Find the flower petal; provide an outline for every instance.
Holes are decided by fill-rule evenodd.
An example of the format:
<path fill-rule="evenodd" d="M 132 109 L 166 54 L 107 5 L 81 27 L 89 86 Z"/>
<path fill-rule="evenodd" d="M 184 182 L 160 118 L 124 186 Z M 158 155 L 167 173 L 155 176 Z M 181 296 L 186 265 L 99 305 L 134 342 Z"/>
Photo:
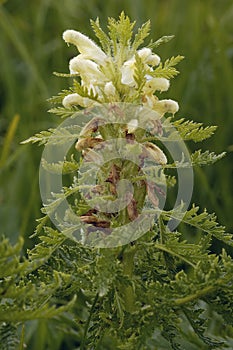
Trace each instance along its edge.
<path fill-rule="evenodd" d="M 116 94 L 116 90 L 115 87 L 112 82 L 107 82 L 105 85 L 104 89 L 104 93 L 108 96 L 114 96 Z"/>
<path fill-rule="evenodd" d="M 157 54 L 153 54 L 149 56 L 148 55 L 148 59 L 147 57 L 146 63 L 150 65 L 155 66 L 159 65 L 161 59 L 160 58 Z"/>
<path fill-rule="evenodd" d="M 167 159 L 165 155 L 161 149 L 157 146 L 154 144 L 150 142 L 145 142 L 144 144 L 150 156 L 158 163 L 162 165 L 168 164 L 167 163 Z"/>
<path fill-rule="evenodd" d="M 121 73 L 122 75 L 121 79 L 121 83 L 127 85 L 131 87 L 134 87 L 135 85 L 135 81 L 133 75 L 134 77 L 134 66 L 135 60 L 133 59 L 129 59 L 131 60 L 126 61 L 123 65 L 121 69 Z"/>
<path fill-rule="evenodd" d="M 103 85 L 106 80 L 105 76 L 99 69 L 98 65 L 94 62 L 90 60 L 86 59 L 83 58 L 83 55 L 79 55 L 70 60 L 69 65 L 70 70 L 71 74 L 76 73 L 80 74 L 81 77 L 85 85 L 93 83 L 98 82 L 98 84 L 102 83 Z"/>
<path fill-rule="evenodd" d="M 170 113 L 174 114 L 179 110 L 179 106 L 177 102 L 173 100 L 169 99 L 166 99 L 158 101 L 154 104 L 154 109 L 158 111 L 163 114 L 166 113 Z"/>
<path fill-rule="evenodd" d="M 138 127 L 138 121 L 137 119 L 133 119 L 129 121 L 127 125 L 127 127 L 128 133 L 132 133 L 135 132 L 135 131 Z"/>
<path fill-rule="evenodd" d="M 104 62 L 107 57 L 107 56 L 100 48 L 100 47 L 95 44 L 90 38 L 79 32 L 74 30 L 66 30 L 63 34 L 63 39 L 64 39 L 66 43 L 70 43 L 75 45 L 78 49 L 80 53 L 84 55 L 87 59 L 91 59 L 100 64 Z"/>
<path fill-rule="evenodd" d="M 164 78 L 153 78 L 148 75 L 145 77 L 148 79 L 143 89 L 144 93 L 148 94 L 153 93 L 156 91 L 167 91 L 170 85 L 169 80 L 168 80 Z"/>

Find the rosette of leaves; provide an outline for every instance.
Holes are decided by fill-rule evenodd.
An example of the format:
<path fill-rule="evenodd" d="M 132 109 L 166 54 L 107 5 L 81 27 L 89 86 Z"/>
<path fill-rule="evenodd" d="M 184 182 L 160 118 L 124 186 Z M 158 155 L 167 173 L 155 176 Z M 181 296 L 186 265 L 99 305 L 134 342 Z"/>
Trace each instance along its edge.
<path fill-rule="evenodd" d="M 50 222 L 48 212 L 43 208 L 44 217 L 40 219 L 35 235 L 41 240 L 21 262 L 18 249 L 8 248 L 9 253 L 2 261 L 4 265 L 1 281 L 2 288 L 1 337 L 7 345 L 11 343 L 10 328 L 15 333 L 15 327 L 30 319 L 57 317 L 57 327 L 73 339 L 72 348 L 86 349 L 232 349 L 233 325 L 232 303 L 233 291 L 232 283 L 233 261 L 227 251 L 233 244 L 232 235 L 226 233 L 223 226 L 219 225 L 214 214 L 199 212 L 199 208 L 194 205 L 183 215 L 182 206 L 174 210 L 163 210 L 151 229 L 139 239 L 126 245 L 109 249 L 83 246 L 81 242 L 74 242 L 63 232 L 58 232 Z M 181 60 L 180 56 L 161 63 L 159 57 L 151 50 L 171 38 L 165 37 L 155 42 L 148 42 L 144 48 L 140 48 L 149 34 L 150 24 L 146 22 L 133 37 L 133 24 L 123 12 L 117 20 L 109 18 L 108 35 L 101 28 L 98 20 L 91 22 L 102 48 L 81 33 L 72 31 L 65 32 L 64 37 L 66 41 L 77 45 L 80 54 L 70 62 L 70 74 L 74 79 L 73 87 L 52 98 L 52 103 L 64 105 L 53 108 L 52 111 L 63 117 L 71 116 L 75 111 L 105 103 L 113 104 L 119 102 L 140 105 L 155 111 L 162 119 L 151 128 L 150 133 L 142 132 L 134 120 L 120 126 L 117 130 L 129 141 L 133 139 L 145 144 L 147 151 L 152 153 L 164 171 L 169 186 L 176 186 L 175 176 L 170 176 L 168 171 L 174 168 L 187 166 L 182 160 L 175 163 L 167 159 L 158 140 L 158 135 L 162 135 L 168 121 L 173 125 L 184 140 L 199 142 L 211 136 L 217 127 L 204 127 L 201 123 L 173 118 L 179 107 L 175 101 L 158 99 L 157 92 L 166 90 L 169 86 L 169 80 L 178 73 L 174 65 Z M 141 180 L 140 185 L 135 185 L 135 197 L 130 206 L 113 218 L 93 211 L 78 194 L 78 186 L 75 172 L 79 169 L 84 155 L 92 152 L 97 145 L 109 138 L 110 127 L 93 120 L 77 133 L 78 139 L 73 154 L 62 163 L 44 164 L 51 171 L 68 173 L 71 184 L 63 189 L 67 198 L 77 194 L 72 204 L 76 214 L 91 226 L 111 228 L 112 223 L 120 225 L 135 219 L 146 195 L 152 191 L 144 182 L 139 168 L 130 169 L 136 183 Z M 106 191 L 105 195 L 115 196 L 117 181 L 130 173 L 125 164 L 113 162 L 107 165 L 100 176 L 97 191 Z M 43 144 L 51 142 L 55 145 L 74 134 L 74 130 L 60 129 L 60 135 L 51 129 L 32 136 L 28 141 Z M 198 150 L 191 155 L 192 166 L 200 166 L 213 163 L 225 154 L 216 155 L 212 152 Z M 182 224 L 174 231 L 170 231 L 166 224 L 171 218 L 179 220 L 183 216 Z M 211 246 L 213 239 L 218 241 L 223 249 L 219 254 L 212 253 Z M 50 207 L 52 212 L 60 195 L 56 193 Z M 192 227 L 192 237 L 186 235 L 185 225 Z M 153 200 L 156 211 L 158 203 L 154 195 Z M 58 350 L 61 343 L 53 346 Z"/>

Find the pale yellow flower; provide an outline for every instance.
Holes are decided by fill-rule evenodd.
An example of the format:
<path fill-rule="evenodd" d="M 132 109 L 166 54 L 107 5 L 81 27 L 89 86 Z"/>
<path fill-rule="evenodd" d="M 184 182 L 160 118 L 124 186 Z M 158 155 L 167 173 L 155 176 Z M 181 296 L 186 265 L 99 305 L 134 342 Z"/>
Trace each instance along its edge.
<path fill-rule="evenodd" d="M 146 107 L 152 109 L 158 113 L 161 117 L 166 113 L 170 113 L 174 115 L 179 109 L 179 106 L 177 102 L 171 99 L 168 99 L 160 100 L 154 95 L 146 95 L 144 96 L 143 105 Z"/>
<path fill-rule="evenodd" d="M 104 91 L 105 95 L 112 97 L 114 97 L 116 94 L 116 89 L 112 82 L 107 82 L 104 87 Z"/>
<path fill-rule="evenodd" d="M 146 82 L 142 90 L 142 103 L 147 107 L 151 108 L 162 116 L 167 112 L 173 114 L 177 112 L 178 108 L 177 102 L 170 100 L 160 100 L 154 95 L 156 91 L 167 91 L 170 85 L 169 79 L 153 77 L 154 67 L 160 65 L 160 57 L 153 53 L 151 49 L 145 47 L 138 50 L 131 58 L 120 64 L 116 62 L 117 69 L 114 68 L 114 58 L 105 54 L 98 45 L 95 44 L 91 39 L 79 32 L 72 30 L 68 30 L 63 33 L 63 37 L 66 42 L 76 45 L 80 54 L 70 60 L 69 65 L 70 73 L 79 75 L 81 79 L 81 85 L 87 88 L 88 92 L 91 92 L 98 96 L 98 102 L 110 102 L 118 101 L 120 95 L 121 84 L 130 88 L 129 94 L 134 94 L 134 89 L 138 88 L 135 80 L 136 54 L 139 57 L 144 65 L 146 73 L 145 74 Z M 88 98 L 84 98 L 77 94 L 70 94 L 64 98 L 63 105 L 67 108 L 76 105 L 83 107 L 88 107 L 97 102 Z M 116 85 L 113 82 L 119 81 L 119 74 L 121 83 Z"/>
<path fill-rule="evenodd" d="M 103 85 L 106 80 L 107 80 L 104 74 L 99 70 L 99 66 L 94 62 L 88 59 L 82 58 L 84 57 L 83 55 L 79 55 L 70 60 L 69 65 L 71 75 L 72 74 L 79 74 L 81 77 L 84 84 L 86 85 L 98 83 L 98 84 L 102 83 Z"/>
<path fill-rule="evenodd" d="M 131 59 L 127 61 L 126 61 L 123 65 L 121 69 L 121 83 L 127 85 L 131 87 L 134 87 L 136 84 L 134 78 L 134 77 L 135 59 Z"/>
<path fill-rule="evenodd" d="M 147 151 L 152 158 L 159 164 L 163 165 L 167 164 L 167 159 L 165 155 L 161 149 L 157 146 L 154 144 L 150 142 L 145 142 L 143 145 L 145 146 Z"/>
<path fill-rule="evenodd" d="M 135 87 L 136 83 L 134 78 L 135 72 L 135 68 L 136 60 L 135 55 L 130 59 L 126 61 L 125 61 L 121 69 L 121 83 L 127 85 L 131 87 Z M 157 55 L 152 53 L 151 49 L 147 48 L 143 48 L 139 50 L 138 49 L 137 54 L 143 62 L 148 69 L 148 70 L 153 69 L 148 66 L 153 65 L 151 66 L 158 65 L 160 62 L 160 57 Z"/>
<path fill-rule="evenodd" d="M 99 46 L 94 43 L 90 38 L 79 32 L 74 30 L 66 30 L 63 34 L 63 38 L 67 44 L 74 44 L 77 48 L 79 52 L 84 55 L 86 59 L 90 59 L 94 61 L 99 64 L 103 64 L 107 57 L 107 55 L 101 50 Z"/>
<path fill-rule="evenodd" d="M 138 127 L 138 121 L 137 119 L 133 119 L 129 121 L 127 125 L 127 127 L 128 133 L 132 133 L 135 132 L 135 131 Z"/>
<path fill-rule="evenodd" d="M 156 91 L 167 91 L 170 85 L 170 83 L 168 79 L 162 78 L 154 78 L 149 75 L 146 76 L 147 80 L 147 81 L 144 86 L 143 91 L 146 94 L 150 94 L 155 92 Z"/>
<path fill-rule="evenodd" d="M 154 66 L 158 65 L 160 62 L 160 57 L 158 55 L 154 54 L 150 48 L 143 48 L 137 51 L 137 52 L 139 56 L 145 63 L 149 65 Z"/>
<path fill-rule="evenodd" d="M 88 98 L 80 96 L 79 94 L 75 93 L 65 96 L 62 102 L 63 106 L 66 108 L 71 108 L 72 106 L 79 105 L 82 107 L 88 107 L 92 106 L 94 101 Z"/>
<path fill-rule="evenodd" d="M 154 105 L 154 109 L 162 114 L 169 113 L 175 114 L 179 109 L 179 106 L 177 102 L 171 99 L 165 99 L 163 100 L 157 101 Z"/>

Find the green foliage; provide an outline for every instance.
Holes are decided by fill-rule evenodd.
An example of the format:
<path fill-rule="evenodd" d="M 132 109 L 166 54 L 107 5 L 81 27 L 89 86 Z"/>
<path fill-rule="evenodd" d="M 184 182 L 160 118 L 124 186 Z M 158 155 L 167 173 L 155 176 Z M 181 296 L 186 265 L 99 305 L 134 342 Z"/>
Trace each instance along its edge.
<path fill-rule="evenodd" d="M 213 252 L 215 241 L 211 238 L 226 242 L 228 252 L 232 242 L 231 236 L 224 233 L 222 226 L 218 225 L 214 216 L 205 212 L 200 214 L 195 207 L 187 212 L 185 230 L 178 228 L 183 234 L 166 232 L 162 223 L 139 241 L 135 252 L 132 247 L 126 247 L 124 251 L 87 249 L 71 242 L 51 228 L 42 228 L 49 223 L 47 216 L 40 220 L 37 230 L 42 240 L 29 254 L 29 260 L 22 257 L 21 242 L 12 247 L 5 241 L 0 244 L 3 259 L 1 263 L 1 307 L 7 307 L 1 314 L 8 323 L 2 322 L 0 329 L 1 346 L 5 349 L 15 349 L 19 344 L 15 324 L 30 318 L 34 319 L 45 317 L 47 332 L 39 332 L 39 326 L 34 332 L 39 338 L 52 339 L 53 334 L 65 338 L 65 334 L 74 342 L 50 342 L 49 349 L 73 349 L 79 347 L 84 334 L 83 348 L 115 349 L 163 349 L 176 348 L 197 350 L 201 349 L 222 348 L 231 349 L 233 344 L 232 315 L 232 258 L 224 252 L 217 257 Z M 7 93 L 3 98 L 3 113 L 6 126 L 16 111 L 20 113 L 21 119 L 14 143 L 6 150 L 10 160 L 4 163 L 2 182 L 6 195 L 1 196 L 1 214 L 3 231 L 20 231 L 19 216 L 24 222 L 20 232 L 26 232 L 25 227 L 31 227 L 39 201 L 34 194 L 35 183 L 30 179 L 37 178 L 36 154 L 28 149 L 24 154 L 15 147 L 22 139 L 53 122 L 43 119 L 41 107 L 42 100 L 61 88 L 60 80 L 52 81 L 46 86 L 52 66 L 61 71 L 65 69 L 63 45 L 54 41 L 54 33 L 61 32 L 61 27 L 87 27 L 87 18 L 120 11 L 121 3 L 109 1 L 104 7 L 97 1 L 81 4 L 75 1 L 68 2 L 62 7 L 54 1 L 48 2 L 32 3 L 22 11 L 21 5 L 8 2 L 1 6 L 1 51 L 4 75 L 0 78 Z M 157 22 L 151 26 L 158 32 L 175 32 L 178 40 L 166 48 L 168 55 L 176 49 L 192 59 L 187 61 L 185 76 L 177 81 L 174 96 L 183 96 L 183 114 L 192 113 L 196 121 L 200 114 L 207 116 L 203 123 L 208 124 L 213 117 L 215 125 L 221 125 L 221 131 L 212 142 L 216 153 L 231 143 L 232 78 L 230 29 L 233 25 L 230 20 L 231 2 L 219 2 L 173 1 L 164 2 L 152 1 L 144 7 L 138 3 L 131 6 L 132 17 L 138 16 L 145 21 L 156 11 Z M 231 162 L 227 159 L 208 173 L 201 172 L 195 198 L 203 207 L 208 199 L 209 206 L 216 208 L 219 217 L 231 224 L 232 199 L 229 195 L 230 171 Z M 186 140 L 201 141 L 211 135 L 215 127 L 206 127 L 187 121 L 181 123 L 174 121 L 174 125 Z M 193 159 L 196 164 L 209 163 L 218 158 L 214 154 L 197 151 Z M 47 134 L 38 133 L 31 141 L 46 144 L 53 129 Z M 133 256 L 133 272 L 125 271 L 122 261 L 130 261 L 126 254 Z M 65 117 L 74 114 L 75 108 L 70 111 L 57 107 L 52 111 Z M 124 303 L 133 295 L 137 301 L 135 311 Z M 62 308 L 77 293 L 78 300 L 69 307 L 69 313 Z M 26 327 L 25 343 L 29 344 L 31 329 Z M 44 31 L 44 17 L 52 30 Z M 175 213 L 166 212 L 163 217 L 165 221 Z M 31 25 L 32 29 L 28 30 L 28 19 L 35 18 Z M 53 143 L 62 142 L 62 133 Z M 35 33 L 36 40 L 31 41 L 30 32 Z M 166 42 L 166 38 L 151 45 L 156 48 L 161 41 Z M 16 213 L 12 213 L 12 207 L 19 207 Z M 123 6 L 130 7 L 130 3 L 126 1 Z M 56 326 L 52 322 L 51 317 L 55 317 Z M 56 56 L 55 64 L 50 55 Z M 25 188 L 23 195 L 19 188 Z M 9 228 L 13 221 L 16 226 Z M 188 226 L 197 228 L 189 230 Z M 29 171 L 27 178 L 26 167 Z"/>
<path fill-rule="evenodd" d="M 179 55 L 175 57 L 174 56 L 164 62 L 164 64 L 160 63 L 160 64 L 155 70 L 152 75 L 152 76 L 157 77 L 161 77 L 165 78 L 170 79 L 174 77 L 178 74 L 179 74 L 178 70 L 173 66 L 175 66 L 181 61 L 184 59 L 184 56 Z"/>
<path fill-rule="evenodd" d="M 156 41 L 154 43 L 152 40 L 148 46 L 149 47 L 152 49 L 154 49 L 161 45 L 161 44 L 166 43 L 173 39 L 174 37 L 174 35 L 169 35 L 171 36 L 163 36 Z"/>
<path fill-rule="evenodd" d="M 176 129 L 183 140 L 191 140 L 195 142 L 199 142 L 204 140 L 213 135 L 217 128 L 216 126 L 211 126 L 203 127 L 203 123 L 199 123 L 187 120 L 183 118 L 173 122 L 173 124 Z"/>
<path fill-rule="evenodd" d="M 19 345 L 19 340 L 17 332 L 17 327 L 11 324 L 8 324 L 4 322 L 5 323 L 0 323 L 0 334 L 1 344 L 0 346 L 1 350 L 15 350 Z"/>
<path fill-rule="evenodd" d="M 106 53 L 110 54 L 111 48 L 111 41 L 107 34 L 103 31 L 101 27 L 100 28 L 99 18 L 97 18 L 96 21 L 90 20 L 91 24 L 97 38 L 98 38 L 103 49 Z"/>
<path fill-rule="evenodd" d="M 132 48 L 133 50 L 137 50 L 144 41 L 146 37 L 150 34 L 151 26 L 150 21 L 147 21 L 147 22 L 143 24 L 141 28 L 139 28 L 137 34 L 136 32 L 134 40 L 132 44 Z"/>
<path fill-rule="evenodd" d="M 118 51 L 117 47 L 119 43 L 120 49 L 121 50 L 129 46 L 130 45 L 130 41 L 132 37 L 133 32 L 133 28 L 135 24 L 135 22 L 131 23 L 129 17 L 124 14 L 124 12 L 123 11 L 119 17 L 119 21 L 113 18 L 109 18 L 109 22 L 108 26 L 109 32 L 109 36 L 111 40 L 112 44 L 113 51 L 113 55 L 117 56 L 118 55 Z"/>
<path fill-rule="evenodd" d="M 148 70 L 143 63 L 142 59 L 136 53 L 135 58 L 136 61 L 135 66 L 135 73 L 134 78 L 137 85 L 138 93 L 140 93 L 146 82 L 146 80 L 145 76 L 148 72 Z"/>

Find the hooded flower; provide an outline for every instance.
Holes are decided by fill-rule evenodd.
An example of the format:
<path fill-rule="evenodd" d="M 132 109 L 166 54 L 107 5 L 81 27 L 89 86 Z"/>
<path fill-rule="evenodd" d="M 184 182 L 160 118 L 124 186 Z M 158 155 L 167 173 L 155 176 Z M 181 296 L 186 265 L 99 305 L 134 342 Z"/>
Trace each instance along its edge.
<path fill-rule="evenodd" d="M 165 155 L 161 149 L 157 146 L 154 144 L 150 142 L 145 142 L 144 145 L 146 148 L 147 153 L 149 154 L 156 163 L 163 165 L 167 164 L 167 159 Z"/>
<path fill-rule="evenodd" d="M 66 30 L 63 34 L 63 38 L 66 43 L 75 45 L 80 53 L 87 59 L 89 59 L 93 60 L 97 63 L 99 64 L 103 64 L 107 57 L 107 55 L 89 38 L 83 34 L 77 31 L 73 30 Z"/>
<path fill-rule="evenodd" d="M 72 74 L 79 74 L 82 80 L 82 85 L 88 88 L 88 91 L 92 90 L 96 94 L 100 94 L 100 92 L 99 87 L 105 85 L 107 79 L 104 74 L 100 71 L 99 66 L 94 62 L 88 59 L 85 59 L 83 55 L 79 55 L 71 59 L 69 65 L 71 75 Z"/>
<path fill-rule="evenodd" d="M 134 102 L 135 96 L 139 96 L 138 101 L 141 100 L 141 104 L 156 111 L 161 116 L 168 112 L 173 114 L 178 111 L 178 103 L 169 99 L 167 100 L 159 100 L 157 94 L 168 90 L 171 82 L 166 78 L 170 75 L 162 71 L 166 69 L 160 62 L 160 57 L 156 54 L 152 52 L 151 48 L 145 47 L 135 50 L 130 45 L 126 46 L 121 45 L 121 41 L 116 37 L 106 36 L 109 41 L 102 46 L 107 50 L 105 52 L 93 41 L 85 35 L 75 30 L 66 30 L 63 34 L 63 38 L 67 44 L 72 44 L 77 47 L 79 54 L 70 60 L 69 65 L 70 73 L 80 76 L 80 86 L 86 88 L 87 93 L 80 94 L 79 90 L 75 90 L 63 99 L 63 104 L 65 108 L 70 108 L 73 106 L 79 106 L 85 108 L 97 103 L 120 102 Z M 138 75 L 142 74 L 139 79 L 143 80 L 141 85 L 138 79 Z M 106 49 L 106 45 L 110 46 Z M 156 73 L 158 70 L 158 77 Z"/>
<path fill-rule="evenodd" d="M 168 79 L 162 78 L 154 78 L 149 75 L 146 76 L 147 80 L 147 81 L 144 86 L 143 91 L 146 94 L 152 94 L 156 91 L 161 91 L 159 92 L 167 91 L 170 85 L 170 83 Z"/>
<path fill-rule="evenodd" d="M 132 87 L 136 86 L 136 83 L 134 78 L 135 74 L 136 62 L 135 54 L 133 57 L 125 62 L 124 63 L 121 69 L 121 83 L 129 86 Z M 147 48 L 144 48 L 137 51 L 137 54 L 147 68 L 150 69 L 149 65 L 153 66 L 158 65 L 160 62 L 160 57 L 157 55 L 152 53 L 151 49 Z"/>
<path fill-rule="evenodd" d="M 62 103 L 65 108 L 71 108 L 72 106 L 79 105 L 82 107 L 89 107 L 93 105 L 93 101 L 91 99 L 83 97 L 76 93 L 75 93 L 67 95 L 65 98 L 64 98 Z"/>

